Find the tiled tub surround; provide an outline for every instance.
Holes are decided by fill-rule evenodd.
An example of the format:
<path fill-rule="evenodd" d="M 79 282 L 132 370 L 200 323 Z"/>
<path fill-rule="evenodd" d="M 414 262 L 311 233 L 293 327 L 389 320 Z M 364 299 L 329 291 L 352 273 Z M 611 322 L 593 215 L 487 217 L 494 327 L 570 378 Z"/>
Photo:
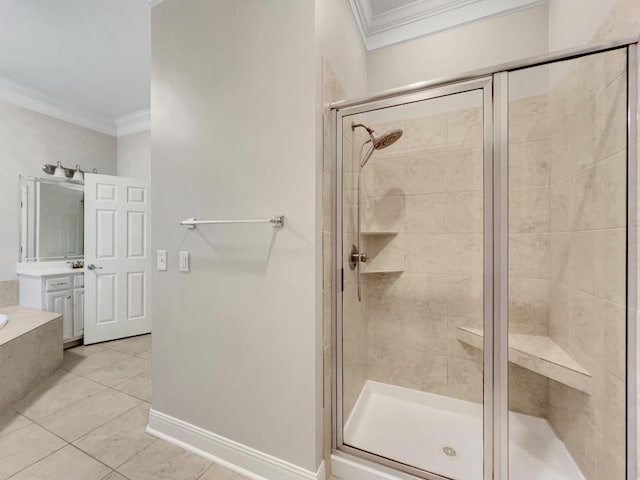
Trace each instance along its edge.
<path fill-rule="evenodd" d="M 0 313 L 5 314 L 9 317 L 9 321 L 0 331 L 0 413 L 6 409 L 9 405 L 22 397 L 36 385 L 53 373 L 61 365 L 63 356 L 62 345 L 62 317 L 58 314 L 17 306 L 0 308 Z"/>
<path fill-rule="evenodd" d="M 5 307 L 13 306 L 19 304 L 19 280 L 10 280 L 8 281 L 0 281 L 0 308 Z"/>

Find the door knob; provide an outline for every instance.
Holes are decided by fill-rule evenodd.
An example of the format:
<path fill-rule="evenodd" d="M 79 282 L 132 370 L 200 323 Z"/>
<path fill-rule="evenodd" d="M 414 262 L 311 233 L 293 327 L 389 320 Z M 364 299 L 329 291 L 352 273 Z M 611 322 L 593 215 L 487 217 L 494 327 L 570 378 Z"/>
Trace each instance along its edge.
<path fill-rule="evenodd" d="M 86 267 L 90 270 L 101 269 L 104 267 L 98 267 L 93 264 L 90 264 Z"/>

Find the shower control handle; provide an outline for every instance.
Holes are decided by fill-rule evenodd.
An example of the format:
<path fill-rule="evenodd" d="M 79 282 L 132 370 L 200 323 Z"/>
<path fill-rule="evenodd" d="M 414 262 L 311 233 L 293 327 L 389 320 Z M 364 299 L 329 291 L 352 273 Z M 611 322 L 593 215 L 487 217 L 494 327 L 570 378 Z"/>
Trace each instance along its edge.
<path fill-rule="evenodd" d="M 356 254 L 358 258 L 358 261 L 362 263 L 366 263 L 368 260 L 368 255 L 365 253 L 358 253 L 360 254 Z"/>

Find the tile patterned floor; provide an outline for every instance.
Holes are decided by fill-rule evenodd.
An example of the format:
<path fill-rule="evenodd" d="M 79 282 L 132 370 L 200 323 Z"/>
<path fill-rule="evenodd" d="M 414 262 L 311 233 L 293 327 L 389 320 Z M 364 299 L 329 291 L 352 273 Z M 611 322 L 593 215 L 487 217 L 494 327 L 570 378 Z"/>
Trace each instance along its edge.
<path fill-rule="evenodd" d="M 4 413 L 0 413 L 0 480 L 244 480 L 243 478 L 207 460 L 145 433 L 151 398 L 151 335 L 146 335 L 85 347 L 78 347 L 65 351 L 62 368 Z"/>

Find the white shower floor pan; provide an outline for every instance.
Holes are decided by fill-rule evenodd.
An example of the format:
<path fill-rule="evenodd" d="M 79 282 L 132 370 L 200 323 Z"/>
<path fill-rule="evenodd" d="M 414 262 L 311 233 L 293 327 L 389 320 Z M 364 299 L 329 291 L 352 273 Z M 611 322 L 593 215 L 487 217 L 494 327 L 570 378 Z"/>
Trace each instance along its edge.
<path fill-rule="evenodd" d="M 446 477 L 458 480 L 482 480 L 483 458 L 483 444 L 482 405 L 447 397 L 375 382 L 367 381 L 345 426 L 344 444 Z M 546 420 L 541 418 L 509 412 L 509 450 L 510 478 L 517 480 L 585 480 L 565 447 Z"/>

